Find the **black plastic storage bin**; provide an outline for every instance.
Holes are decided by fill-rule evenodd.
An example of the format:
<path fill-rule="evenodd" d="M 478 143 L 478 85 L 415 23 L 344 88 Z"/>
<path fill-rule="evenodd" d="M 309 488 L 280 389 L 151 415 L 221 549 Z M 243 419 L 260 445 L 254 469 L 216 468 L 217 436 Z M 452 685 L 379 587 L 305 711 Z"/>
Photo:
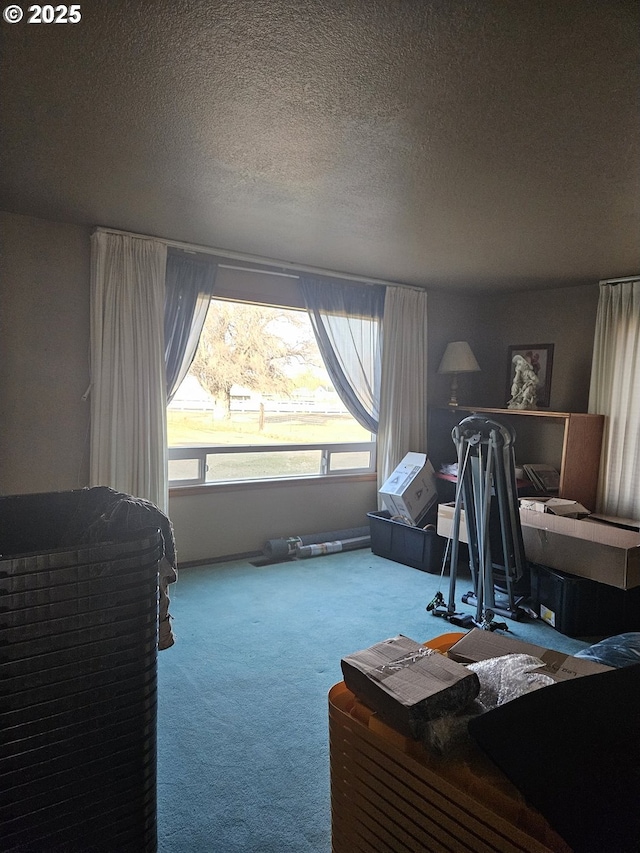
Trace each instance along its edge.
<path fill-rule="evenodd" d="M 157 846 L 156 798 L 157 650 L 158 626 L 158 566 L 165 549 L 160 529 L 131 530 L 125 524 L 102 540 L 91 532 L 110 490 L 88 489 L 66 492 L 0 497 L 0 725 L 4 735 L 0 749 L 0 849 L 5 853 L 116 851 L 123 853 L 154 853 Z"/>
<path fill-rule="evenodd" d="M 542 565 L 530 563 L 531 583 L 531 600 L 537 614 L 563 634 L 570 637 L 610 635 L 640 629 L 640 587 L 626 590 L 565 573 Z"/>
<path fill-rule="evenodd" d="M 426 530 L 420 527 L 414 527 L 392 518 L 387 510 L 368 513 L 371 538 L 371 549 L 374 554 L 412 567 L 426 572 L 437 573 L 441 571 L 446 540 L 437 534 L 435 529 L 436 515 L 423 521 L 423 524 L 432 523 L 435 528 Z"/>

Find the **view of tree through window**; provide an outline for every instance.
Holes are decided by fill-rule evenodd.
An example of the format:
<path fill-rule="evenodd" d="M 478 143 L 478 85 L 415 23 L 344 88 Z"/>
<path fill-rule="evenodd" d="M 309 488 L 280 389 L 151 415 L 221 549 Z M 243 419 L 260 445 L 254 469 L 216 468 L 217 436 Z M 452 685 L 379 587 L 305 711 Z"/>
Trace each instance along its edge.
<path fill-rule="evenodd" d="M 349 414 L 336 392 L 323 365 L 308 316 L 305 311 L 213 299 L 211 303 L 194 362 L 168 408 L 169 478 L 171 483 L 210 482 L 250 478 L 280 477 L 374 469 L 374 437 Z"/>

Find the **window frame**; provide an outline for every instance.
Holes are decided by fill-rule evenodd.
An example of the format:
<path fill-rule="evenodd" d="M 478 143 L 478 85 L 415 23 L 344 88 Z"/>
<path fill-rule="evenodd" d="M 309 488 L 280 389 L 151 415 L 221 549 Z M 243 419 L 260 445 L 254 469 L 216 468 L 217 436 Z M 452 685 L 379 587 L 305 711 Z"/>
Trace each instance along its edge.
<path fill-rule="evenodd" d="M 231 487 L 254 487 L 260 484 L 294 484 L 300 481 L 355 481 L 359 479 L 375 479 L 377 468 L 377 436 L 372 433 L 370 442 L 315 442 L 307 444 L 216 445 L 170 446 L 167 440 L 167 464 L 178 459 L 195 459 L 198 466 L 198 475 L 193 478 L 177 480 L 168 479 L 169 494 L 181 494 L 223 489 Z M 307 312 L 297 285 L 297 276 L 259 268 L 238 267 L 232 264 L 219 264 L 213 300 Z M 283 452 L 287 451 L 319 451 L 321 455 L 320 470 L 316 473 L 206 481 L 206 456 L 217 454 Z M 331 461 L 333 455 L 348 452 L 364 452 L 369 452 L 369 465 L 351 469 L 332 468 Z"/>

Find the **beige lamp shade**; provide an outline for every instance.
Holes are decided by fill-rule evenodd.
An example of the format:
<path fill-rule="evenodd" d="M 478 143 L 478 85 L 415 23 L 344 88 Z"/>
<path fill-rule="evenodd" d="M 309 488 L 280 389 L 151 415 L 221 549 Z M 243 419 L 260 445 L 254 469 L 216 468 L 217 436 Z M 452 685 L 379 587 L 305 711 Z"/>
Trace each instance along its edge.
<path fill-rule="evenodd" d="M 450 395 L 449 406 L 454 407 L 458 406 L 457 393 L 458 384 L 457 377 L 458 373 L 475 372 L 480 370 L 478 363 L 469 345 L 466 341 L 455 341 L 449 343 L 446 348 L 439 367 L 438 372 L 442 374 L 452 374 L 452 378 Z"/>
<path fill-rule="evenodd" d="M 448 343 L 440 364 L 438 371 L 440 373 L 451 373 L 474 372 L 481 370 L 478 363 L 469 345 L 466 341 L 457 341 Z"/>

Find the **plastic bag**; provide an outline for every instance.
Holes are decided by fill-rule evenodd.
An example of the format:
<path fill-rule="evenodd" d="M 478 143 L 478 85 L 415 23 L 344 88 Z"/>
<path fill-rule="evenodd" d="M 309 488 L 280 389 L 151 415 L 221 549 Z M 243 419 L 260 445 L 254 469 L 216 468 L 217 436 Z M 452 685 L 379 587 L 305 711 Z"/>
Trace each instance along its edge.
<path fill-rule="evenodd" d="M 588 659 L 611 667 L 618 668 L 640 663 L 640 632 L 628 632 L 604 639 L 576 653 L 575 657 Z"/>
<path fill-rule="evenodd" d="M 511 654 L 471 664 L 467 668 L 475 672 L 479 677 L 481 688 L 478 700 L 482 705 L 484 710 L 490 710 L 529 692 L 553 684 L 554 680 L 550 676 L 536 670 L 544 666 L 543 662 L 534 656 L 523 654 Z"/>
<path fill-rule="evenodd" d="M 424 742 L 431 749 L 441 754 L 451 755 L 456 749 L 464 745 L 468 739 L 467 724 L 471 718 L 539 688 L 551 685 L 555 682 L 549 675 L 535 671 L 545 665 L 536 657 L 523 654 L 510 654 L 468 665 L 467 668 L 477 674 L 480 684 L 480 691 L 476 699 L 460 714 L 447 716 L 430 722 L 427 727 Z"/>

